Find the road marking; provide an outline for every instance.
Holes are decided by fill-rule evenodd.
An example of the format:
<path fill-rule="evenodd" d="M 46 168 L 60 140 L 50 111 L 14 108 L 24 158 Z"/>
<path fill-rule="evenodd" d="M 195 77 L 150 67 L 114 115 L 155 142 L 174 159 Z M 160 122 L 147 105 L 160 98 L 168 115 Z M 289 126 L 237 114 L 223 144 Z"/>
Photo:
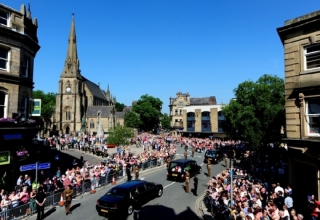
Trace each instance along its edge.
<path fill-rule="evenodd" d="M 143 177 L 139 180 L 144 180 L 145 177 Z"/>
<path fill-rule="evenodd" d="M 169 186 L 174 184 L 175 182 L 172 183 L 167 185 L 162 188 L 165 188 Z"/>
<path fill-rule="evenodd" d="M 203 164 L 200 164 L 201 167 L 204 163 L 201 163 Z"/>

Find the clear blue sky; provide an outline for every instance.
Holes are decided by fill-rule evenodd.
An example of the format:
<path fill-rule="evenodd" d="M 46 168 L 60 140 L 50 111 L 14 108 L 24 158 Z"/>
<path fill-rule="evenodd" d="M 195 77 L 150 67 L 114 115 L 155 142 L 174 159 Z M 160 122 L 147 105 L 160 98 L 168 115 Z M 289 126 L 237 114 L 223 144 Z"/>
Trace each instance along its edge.
<path fill-rule="evenodd" d="M 109 83 L 112 96 L 116 96 L 118 102 L 131 105 L 132 101 L 138 99 L 145 93 L 163 100 L 163 107 L 162 111 L 168 113 L 169 97 L 175 97 L 177 92 L 187 92 L 193 97 L 201 97 L 216 96 L 217 102 L 228 103 L 230 99 L 234 97 L 233 89 L 240 83 L 246 80 L 256 80 L 265 73 L 284 77 L 283 47 L 277 33 L 276 28 L 283 26 L 285 21 L 320 9 L 320 0 L 314 0 L 96 0 L 92 1 L 84 0 L 29 0 L 25 2 L 18 0 L 2 0 L 2 3 L 19 11 L 21 4 L 31 4 L 32 17 L 38 19 L 38 37 L 41 48 L 36 55 L 34 77 L 35 89 L 56 93 L 58 89 L 58 81 L 65 61 L 72 14 L 74 11 L 76 28 L 78 53 L 82 75 L 96 83 L 100 82 L 101 88 L 106 89 Z"/>

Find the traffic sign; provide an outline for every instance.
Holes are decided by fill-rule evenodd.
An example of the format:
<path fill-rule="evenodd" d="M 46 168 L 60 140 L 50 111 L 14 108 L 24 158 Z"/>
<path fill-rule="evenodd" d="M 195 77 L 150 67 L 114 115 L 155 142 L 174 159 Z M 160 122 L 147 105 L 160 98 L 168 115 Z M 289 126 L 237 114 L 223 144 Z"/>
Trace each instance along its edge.
<path fill-rule="evenodd" d="M 31 170 L 35 170 L 37 168 L 36 165 L 37 164 L 28 164 L 30 165 L 26 165 L 20 166 L 20 171 L 22 172 Z M 38 165 L 38 169 L 49 169 L 51 165 L 50 162 L 45 163 L 39 164 Z"/>

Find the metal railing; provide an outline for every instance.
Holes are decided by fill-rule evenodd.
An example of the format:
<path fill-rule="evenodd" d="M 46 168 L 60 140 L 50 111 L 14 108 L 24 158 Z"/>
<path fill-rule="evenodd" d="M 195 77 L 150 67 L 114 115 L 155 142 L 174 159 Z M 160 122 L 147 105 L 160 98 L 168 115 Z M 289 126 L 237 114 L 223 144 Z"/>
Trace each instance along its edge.
<path fill-rule="evenodd" d="M 98 188 L 102 187 L 110 183 L 114 180 L 118 180 L 124 177 L 123 169 L 118 171 L 111 171 L 106 175 L 95 178 L 83 180 L 81 185 L 75 185 L 73 188 L 73 198 L 79 196 L 83 196 L 87 192 L 91 192 Z M 32 215 L 37 214 L 37 210 L 36 206 L 35 201 L 31 200 L 26 204 L 23 204 L 16 207 L 4 209 L 0 210 L 0 219 L 8 220 L 12 220 L 21 219 Z M 65 188 L 63 188 L 56 191 L 46 192 L 46 200 L 44 204 L 45 209 L 51 209 L 60 204 L 62 194 Z M 156 167 L 164 164 L 163 160 L 154 159 L 140 164 L 139 166 L 141 170 L 144 170 Z M 172 160 L 174 156 L 173 154 Z"/>

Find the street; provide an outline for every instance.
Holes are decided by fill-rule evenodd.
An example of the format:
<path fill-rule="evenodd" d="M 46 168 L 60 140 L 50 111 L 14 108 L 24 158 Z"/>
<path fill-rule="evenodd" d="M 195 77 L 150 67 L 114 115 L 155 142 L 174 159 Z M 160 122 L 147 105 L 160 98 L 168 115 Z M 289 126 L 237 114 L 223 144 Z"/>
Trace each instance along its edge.
<path fill-rule="evenodd" d="M 195 157 L 191 158 L 191 150 L 188 154 L 188 158 L 196 160 L 199 165 L 202 165 L 202 171 L 200 175 L 198 175 L 199 180 L 198 191 L 199 196 L 195 196 L 191 191 L 189 193 L 185 193 L 184 189 L 185 183 L 165 180 L 167 172 L 165 165 L 157 169 L 151 169 L 141 172 L 140 179 L 147 181 L 161 183 L 165 189 L 162 197 L 153 199 L 142 207 L 140 219 L 151 219 L 155 220 L 166 219 L 198 219 L 198 207 L 196 207 L 203 193 L 207 186 L 208 177 L 206 175 L 207 170 L 206 168 L 206 164 L 203 164 L 203 153 L 195 153 Z M 98 215 L 95 208 L 96 201 L 110 189 L 114 185 L 109 185 L 98 189 L 95 194 L 84 194 L 86 195 L 76 197 L 72 202 L 72 214 L 67 216 L 66 217 L 64 207 L 57 206 L 51 209 L 46 210 L 46 219 L 54 220 L 69 219 L 109 219 Z M 76 158 L 79 158 L 82 152 L 77 150 L 72 149 L 72 150 L 60 152 L 63 154 L 68 154 Z M 84 153 L 84 158 L 90 160 L 93 164 L 102 160 L 102 158 Z M 215 175 L 223 170 L 225 168 L 220 164 L 212 165 L 212 175 Z M 184 148 L 179 147 L 175 158 L 183 158 Z M 191 178 L 190 185 L 190 189 L 193 189 L 193 178 Z M 27 219 L 36 220 L 36 214 Z M 126 217 L 127 220 L 133 220 L 133 215 Z M 126 179 L 124 178 L 116 184 L 121 184 Z"/>

